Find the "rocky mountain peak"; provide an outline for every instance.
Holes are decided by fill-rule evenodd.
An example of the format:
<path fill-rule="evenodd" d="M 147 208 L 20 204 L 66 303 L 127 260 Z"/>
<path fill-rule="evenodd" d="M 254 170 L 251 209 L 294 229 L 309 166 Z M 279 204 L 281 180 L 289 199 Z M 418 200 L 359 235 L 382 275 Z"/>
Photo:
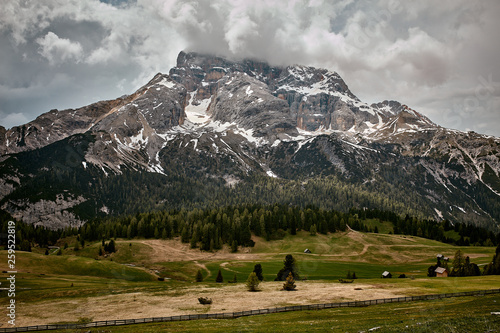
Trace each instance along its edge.
<path fill-rule="evenodd" d="M 30 123 L 7 130 L 0 126 L 0 168 L 4 173 L 0 178 L 0 208 L 20 217 L 30 216 L 29 221 L 54 227 L 83 223 L 76 212 L 84 216 L 88 211 L 122 213 L 128 209 L 118 205 L 108 197 L 127 197 L 128 193 L 113 193 L 114 185 L 102 190 L 100 185 L 119 178 L 125 188 L 154 196 L 156 203 L 151 210 L 181 200 L 210 200 L 190 187 L 205 188 L 220 203 L 228 197 L 226 189 L 249 180 L 251 174 L 280 178 L 280 186 L 300 186 L 292 190 L 303 204 L 301 193 L 309 180 L 321 185 L 327 176 L 330 186 L 338 183 L 360 192 L 359 202 L 349 201 L 349 205 L 362 207 L 389 204 L 386 208 L 422 212 L 423 216 L 486 223 L 500 220 L 498 201 L 500 194 L 500 140 L 473 133 L 465 133 L 441 128 L 419 112 L 397 101 L 385 101 L 369 105 L 358 99 L 335 71 L 299 65 L 281 67 L 250 59 L 237 61 L 210 55 L 182 52 L 168 75 L 159 73 L 134 93 L 109 101 L 102 101 L 77 109 L 48 111 Z M 33 183 L 51 190 L 50 195 L 38 190 L 36 197 L 26 200 L 22 195 L 29 192 Z M 314 204 L 338 208 L 329 194 Z M 135 204 L 133 197 L 125 205 Z M 135 186 L 126 187 L 129 180 Z M 332 193 L 333 187 L 323 193 Z"/>

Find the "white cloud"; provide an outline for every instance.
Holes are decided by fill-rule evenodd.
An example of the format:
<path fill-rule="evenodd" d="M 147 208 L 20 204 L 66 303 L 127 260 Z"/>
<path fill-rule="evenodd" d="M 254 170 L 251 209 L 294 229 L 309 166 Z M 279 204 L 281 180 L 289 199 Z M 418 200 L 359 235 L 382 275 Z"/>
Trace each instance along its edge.
<path fill-rule="evenodd" d="M 48 32 L 45 36 L 36 40 L 40 47 L 39 53 L 48 60 L 51 65 L 54 65 L 63 62 L 71 60 L 78 62 L 80 61 L 83 55 L 83 50 L 81 45 L 77 42 L 73 42 L 68 39 L 61 38 L 52 32 Z"/>

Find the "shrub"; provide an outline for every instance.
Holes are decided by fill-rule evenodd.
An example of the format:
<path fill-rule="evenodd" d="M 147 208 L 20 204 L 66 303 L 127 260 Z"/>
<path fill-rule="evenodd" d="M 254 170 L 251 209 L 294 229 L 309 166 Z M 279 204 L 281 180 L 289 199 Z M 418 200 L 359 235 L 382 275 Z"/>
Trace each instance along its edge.
<path fill-rule="evenodd" d="M 212 304 L 212 299 L 205 297 L 199 297 L 198 300 L 200 304 L 205 304 L 203 305 Z"/>

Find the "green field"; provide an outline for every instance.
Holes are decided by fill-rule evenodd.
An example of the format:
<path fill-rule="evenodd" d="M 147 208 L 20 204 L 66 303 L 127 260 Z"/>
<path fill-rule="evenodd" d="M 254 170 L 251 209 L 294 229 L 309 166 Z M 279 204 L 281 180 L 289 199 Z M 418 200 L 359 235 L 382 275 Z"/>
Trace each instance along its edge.
<path fill-rule="evenodd" d="M 16 253 L 16 300 L 19 305 L 20 322 L 32 325 L 75 322 L 86 319 L 92 320 L 119 319 L 122 313 L 129 318 L 145 318 L 157 316 L 165 301 L 179 299 L 186 303 L 173 309 L 183 314 L 219 311 L 217 307 L 205 308 L 193 303 L 198 294 L 229 298 L 233 291 L 243 292 L 236 297 L 245 297 L 245 281 L 256 263 L 262 264 L 265 281 L 260 297 L 266 298 L 267 291 L 275 292 L 279 285 L 272 282 L 283 263 L 286 254 L 292 254 L 296 259 L 300 275 L 297 285 L 303 291 L 320 286 L 341 286 L 337 279 L 345 278 L 348 271 L 355 272 L 358 278 L 351 287 L 362 286 L 367 292 L 367 299 L 372 299 L 368 291 L 384 291 L 407 295 L 434 294 L 500 288 L 500 276 L 488 276 L 440 279 L 427 277 L 427 268 L 435 263 L 438 252 L 452 259 L 458 248 L 481 267 L 491 261 L 495 247 L 458 247 L 426 239 L 410 236 L 352 232 L 312 236 L 304 231 L 295 236 L 288 235 L 282 240 L 265 242 L 257 237 L 255 248 L 240 248 L 237 253 L 232 253 L 226 248 L 216 253 L 192 249 L 176 240 L 116 240 L 118 251 L 107 257 L 98 256 L 100 243 L 87 244 L 76 252 L 71 245 L 62 255 L 44 255 L 43 249 Z M 221 321 L 217 320 L 106 328 L 109 332 L 134 332 L 138 327 L 145 332 L 154 332 L 158 329 L 172 331 L 274 331 L 330 331 L 355 332 L 381 326 L 379 332 L 404 331 L 408 324 L 408 331 L 447 331 L 454 325 L 452 313 L 465 313 L 468 307 L 475 306 L 468 317 L 458 316 L 466 327 L 475 327 L 480 324 L 498 326 L 498 319 L 488 313 L 500 310 L 500 295 L 484 297 L 431 301 L 353 309 L 339 309 L 278 314 Z M 0 251 L 0 271 L 7 271 L 6 251 Z M 201 283 L 193 283 L 197 269 L 202 269 L 205 280 Z M 215 284 L 215 277 L 220 268 L 224 278 L 224 284 Z M 292 305 L 300 299 L 285 302 L 277 300 L 275 306 Z M 389 270 L 395 278 L 381 279 L 381 272 Z M 298 324 L 285 330 L 288 321 L 293 321 Z M 1 273 L 0 280 L 3 285 L 7 274 Z M 226 283 L 236 276 L 238 284 Z M 312 303 L 327 303 L 320 298 Z M 398 279 L 399 274 L 405 274 L 408 278 Z M 381 223 L 377 229 L 387 231 Z M 311 254 L 303 253 L 306 248 L 311 250 Z M 158 281 L 158 277 L 164 277 L 166 281 Z M 165 311 L 161 316 L 173 315 Z M 136 307 L 145 311 L 134 311 Z"/>

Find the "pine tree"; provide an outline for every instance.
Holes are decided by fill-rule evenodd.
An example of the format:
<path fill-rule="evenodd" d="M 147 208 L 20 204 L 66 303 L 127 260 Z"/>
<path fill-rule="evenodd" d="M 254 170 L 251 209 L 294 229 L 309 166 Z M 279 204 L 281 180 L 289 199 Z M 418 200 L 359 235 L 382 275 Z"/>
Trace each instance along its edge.
<path fill-rule="evenodd" d="M 223 281 L 223 277 L 220 269 L 219 268 L 218 274 L 215 281 L 218 283 L 222 283 Z"/>
<path fill-rule="evenodd" d="M 275 281 L 284 281 L 289 274 L 292 273 L 293 277 L 298 280 L 299 276 L 298 271 L 296 267 L 296 263 L 295 260 L 292 255 L 291 256 L 290 254 L 285 257 L 284 266 L 278 273 L 276 279 L 275 277 Z"/>
<path fill-rule="evenodd" d="M 231 246 L 231 250 L 233 253 L 238 251 L 238 244 L 236 240 L 233 240 Z"/>
<path fill-rule="evenodd" d="M 254 267 L 253 273 L 254 272 L 255 272 L 259 281 L 263 281 L 264 277 L 263 278 L 262 272 L 263 272 L 261 264 L 256 264 Z"/>
<path fill-rule="evenodd" d="M 283 290 L 291 291 L 295 289 L 296 288 L 295 284 L 295 280 L 292 273 L 291 271 L 286 279 L 285 283 L 283 285 Z"/>
<path fill-rule="evenodd" d="M 200 268 L 197 272 L 195 279 L 196 279 L 196 282 L 202 282 L 203 280 L 203 276 Z"/>
<path fill-rule="evenodd" d="M 248 290 L 254 292 L 259 290 L 258 285 L 259 287 L 260 281 L 255 272 L 251 272 L 246 282 L 246 286 Z"/>
<path fill-rule="evenodd" d="M 310 228 L 310 234 L 311 236 L 315 236 L 317 232 L 317 229 L 316 224 L 313 224 Z"/>
<path fill-rule="evenodd" d="M 110 253 L 112 253 L 116 252 L 116 248 L 114 240 L 112 239 L 107 245 L 107 249 L 106 251 Z"/>
<path fill-rule="evenodd" d="M 451 272 L 450 271 L 450 276 L 456 276 L 461 277 L 459 276 L 464 276 L 465 272 L 465 260 L 463 256 L 463 254 L 461 250 L 457 250 L 453 261 L 453 268 Z"/>

